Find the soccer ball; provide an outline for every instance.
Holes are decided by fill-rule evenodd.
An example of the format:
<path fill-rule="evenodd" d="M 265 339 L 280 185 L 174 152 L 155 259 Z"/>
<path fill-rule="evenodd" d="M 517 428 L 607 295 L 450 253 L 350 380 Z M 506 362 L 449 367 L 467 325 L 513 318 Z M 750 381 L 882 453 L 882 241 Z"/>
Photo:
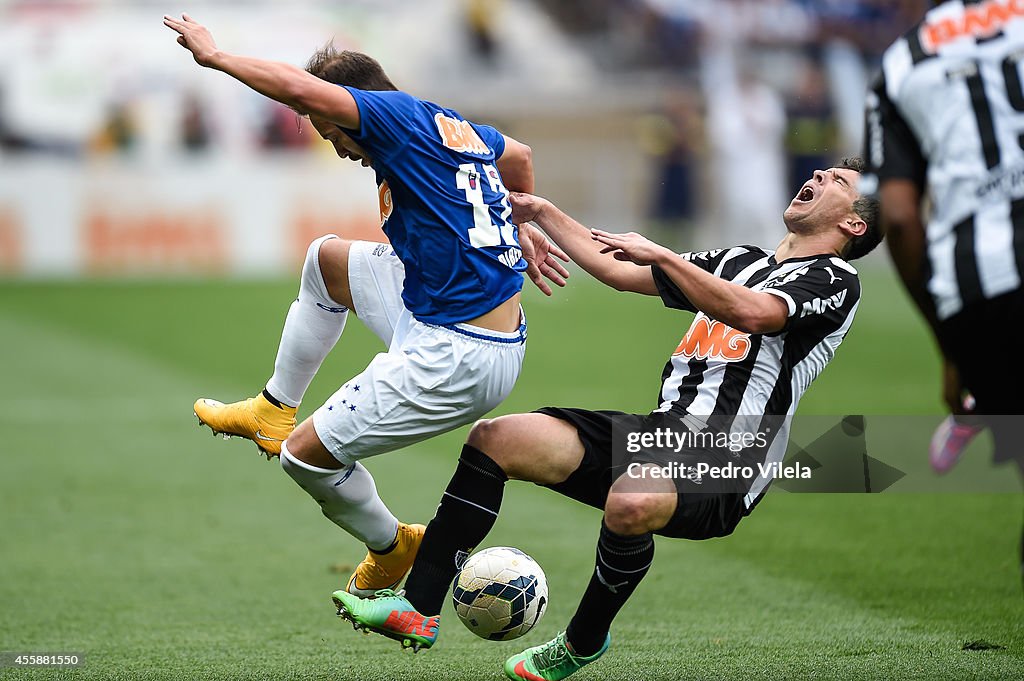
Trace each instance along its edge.
<path fill-rule="evenodd" d="M 536 561 L 518 549 L 507 547 L 494 547 L 477 552 L 467 560 L 454 583 L 453 594 L 454 607 L 460 619 L 477 636 L 490 640 L 512 640 L 524 635 L 539 621 L 545 610 L 548 599 L 548 590 L 545 575 Z"/>

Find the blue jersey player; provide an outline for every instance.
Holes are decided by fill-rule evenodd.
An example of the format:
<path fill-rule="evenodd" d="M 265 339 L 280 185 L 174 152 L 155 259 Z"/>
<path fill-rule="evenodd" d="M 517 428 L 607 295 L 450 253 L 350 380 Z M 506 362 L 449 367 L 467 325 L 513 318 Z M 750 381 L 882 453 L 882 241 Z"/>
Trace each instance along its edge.
<path fill-rule="evenodd" d="M 369 552 L 347 583 L 347 591 L 364 596 L 398 584 L 412 564 L 425 528 L 399 522 L 383 503 L 361 459 L 394 450 L 472 422 L 499 404 L 511 390 L 521 369 L 527 328 L 519 302 L 524 270 L 543 292 L 551 294 L 544 276 L 561 286 L 567 273 L 554 256 L 566 257 L 533 228 L 518 229 L 510 220 L 509 191 L 530 191 L 534 183 L 530 149 L 489 126 L 470 123 L 455 112 L 398 91 L 377 62 L 365 55 L 326 47 L 314 54 L 305 71 L 286 64 L 229 54 L 218 50 L 208 30 L 184 14 L 181 20 L 165 16 L 164 21 L 200 65 L 225 72 L 259 92 L 302 113 L 340 155 L 372 168 L 377 175 L 383 228 L 391 244 L 348 241 L 329 234 L 314 241 L 307 251 L 298 294 L 287 315 L 272 377 L 258 396 L 231 405 L 204 398 L 195 403 L 196 416 L 215 432 L 252 439 L 267 456 L 280 455 L 283 470 L 318 502 L 324 515 L 368 546 Z M 389 347 L 296 428 L 296 410 L 322 361 L 341 336 L 350 309 Z"/>

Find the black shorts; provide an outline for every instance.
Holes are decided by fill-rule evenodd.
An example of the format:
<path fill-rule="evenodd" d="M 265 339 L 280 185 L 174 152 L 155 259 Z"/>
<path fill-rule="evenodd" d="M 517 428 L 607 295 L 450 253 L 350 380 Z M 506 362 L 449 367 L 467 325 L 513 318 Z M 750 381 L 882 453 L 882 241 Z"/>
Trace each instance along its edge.
<path fill-rule="evenodd" d="M 962 384 L 976 399 L 977 413 L 995 418 L 985 419 L 992 431 L 995 444 L 995 461 L 1003 461 L 1021 456 L 1021 443 L 1024 431 L 1024 391 L 1020 388 L 1024 380 L 1024 364 L 1015 358 L 1015 341 L 1024 331 L 1024 290 L 1019 290 L 973 304 L 939 325 L 939 340 L 946 353 L 958 368 Z"/>
<path fill-rule="evenodd" d="M 614 481 L 624 474 L 630 461 L 615 462 L 613 455 L 613 424 L 617 423 L 620 428 L 634 420 L 639 431 L 649 417 L 614 411 L 592 411 L 570 408 L 545 407 L 535 411 L 567 422 L 574 426 L 584 447 L 584 456 L 578 468 L 563 482 L 544 486 L 573 499 L 602 510 Z M 677 510 L 667 526 L 653 533 L 663 536 L 699 540 L 730 535 L 741 519 L 748 514 L 743 493 L 708 493 L 684 478 L 675 478 L 677 493 Z"/>

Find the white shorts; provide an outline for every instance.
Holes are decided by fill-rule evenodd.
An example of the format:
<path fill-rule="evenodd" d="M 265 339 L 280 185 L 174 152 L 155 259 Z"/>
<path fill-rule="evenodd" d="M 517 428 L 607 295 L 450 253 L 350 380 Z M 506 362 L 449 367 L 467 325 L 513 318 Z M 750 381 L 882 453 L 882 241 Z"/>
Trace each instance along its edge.
<path fill-rule="evenodd" d="M 347 382 L 313 414 L 313 425 L 322 443 L 343 465 L 404 447 L 476 421 L 504 400 L 514 386 L 520 372 L 525 351 L 526 331 L 525 317 L 518 332 L 502 333 L 462 323 L 443 327 L 417 321 L 403 303 L 401 295 L 405 275 L 404 266 L 389 245 L 358 241 L 352 243 L 349 258 L 349 281 L 356 315 L 388 346 L 387 352 L 377 354 L 364 371 Z"/>

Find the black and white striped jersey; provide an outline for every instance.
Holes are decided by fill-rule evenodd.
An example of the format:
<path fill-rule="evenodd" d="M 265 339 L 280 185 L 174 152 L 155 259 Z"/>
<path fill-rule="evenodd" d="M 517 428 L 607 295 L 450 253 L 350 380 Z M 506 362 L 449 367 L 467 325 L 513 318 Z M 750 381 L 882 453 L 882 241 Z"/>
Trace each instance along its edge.
<path fill-rule="evenodd" d="M 1024 271 L 1024 89 L 1020 63 L 1024 56 L 1024 3 L 1017 0 L 955 0 L 938 5 L 884 53 L 881 72 L 868 93 L 865 154 L 870 170 L 861 189 L 869 191 L 871 180 L 908 179 L 929 195 L 932 208 L 927 227 L 928 286 L 940 321 L 952 317 L 967 305 L 1019 289 Z"/>
<path fill-rule="evenodd" d="M 698 311 L 664 271 L 655 266 L 651 270 L 665 306 L 698 313 L 664 369 L 658 412 L 684 413 L 705 420 L 738 416 L 792 416 L 803 394 L 832 358 L 852 325 L 862 292 L 857 271 L 841 257 L 818 255 L 777 262 L 772 252 L 748 245 L 734 248 L 682 254 L 685 259 L 724 280 L 780 297 L 788 307 L 788 320 L 782 331 L 769 334 L 756 334 L 739 331 Z M 775 437 L 767 453 L 766 463 L 782 462 L 786 451 L 788 427 Z M 746 500 L 748 507 L 771 481 L 761 478 L 755 481 Z"/>

